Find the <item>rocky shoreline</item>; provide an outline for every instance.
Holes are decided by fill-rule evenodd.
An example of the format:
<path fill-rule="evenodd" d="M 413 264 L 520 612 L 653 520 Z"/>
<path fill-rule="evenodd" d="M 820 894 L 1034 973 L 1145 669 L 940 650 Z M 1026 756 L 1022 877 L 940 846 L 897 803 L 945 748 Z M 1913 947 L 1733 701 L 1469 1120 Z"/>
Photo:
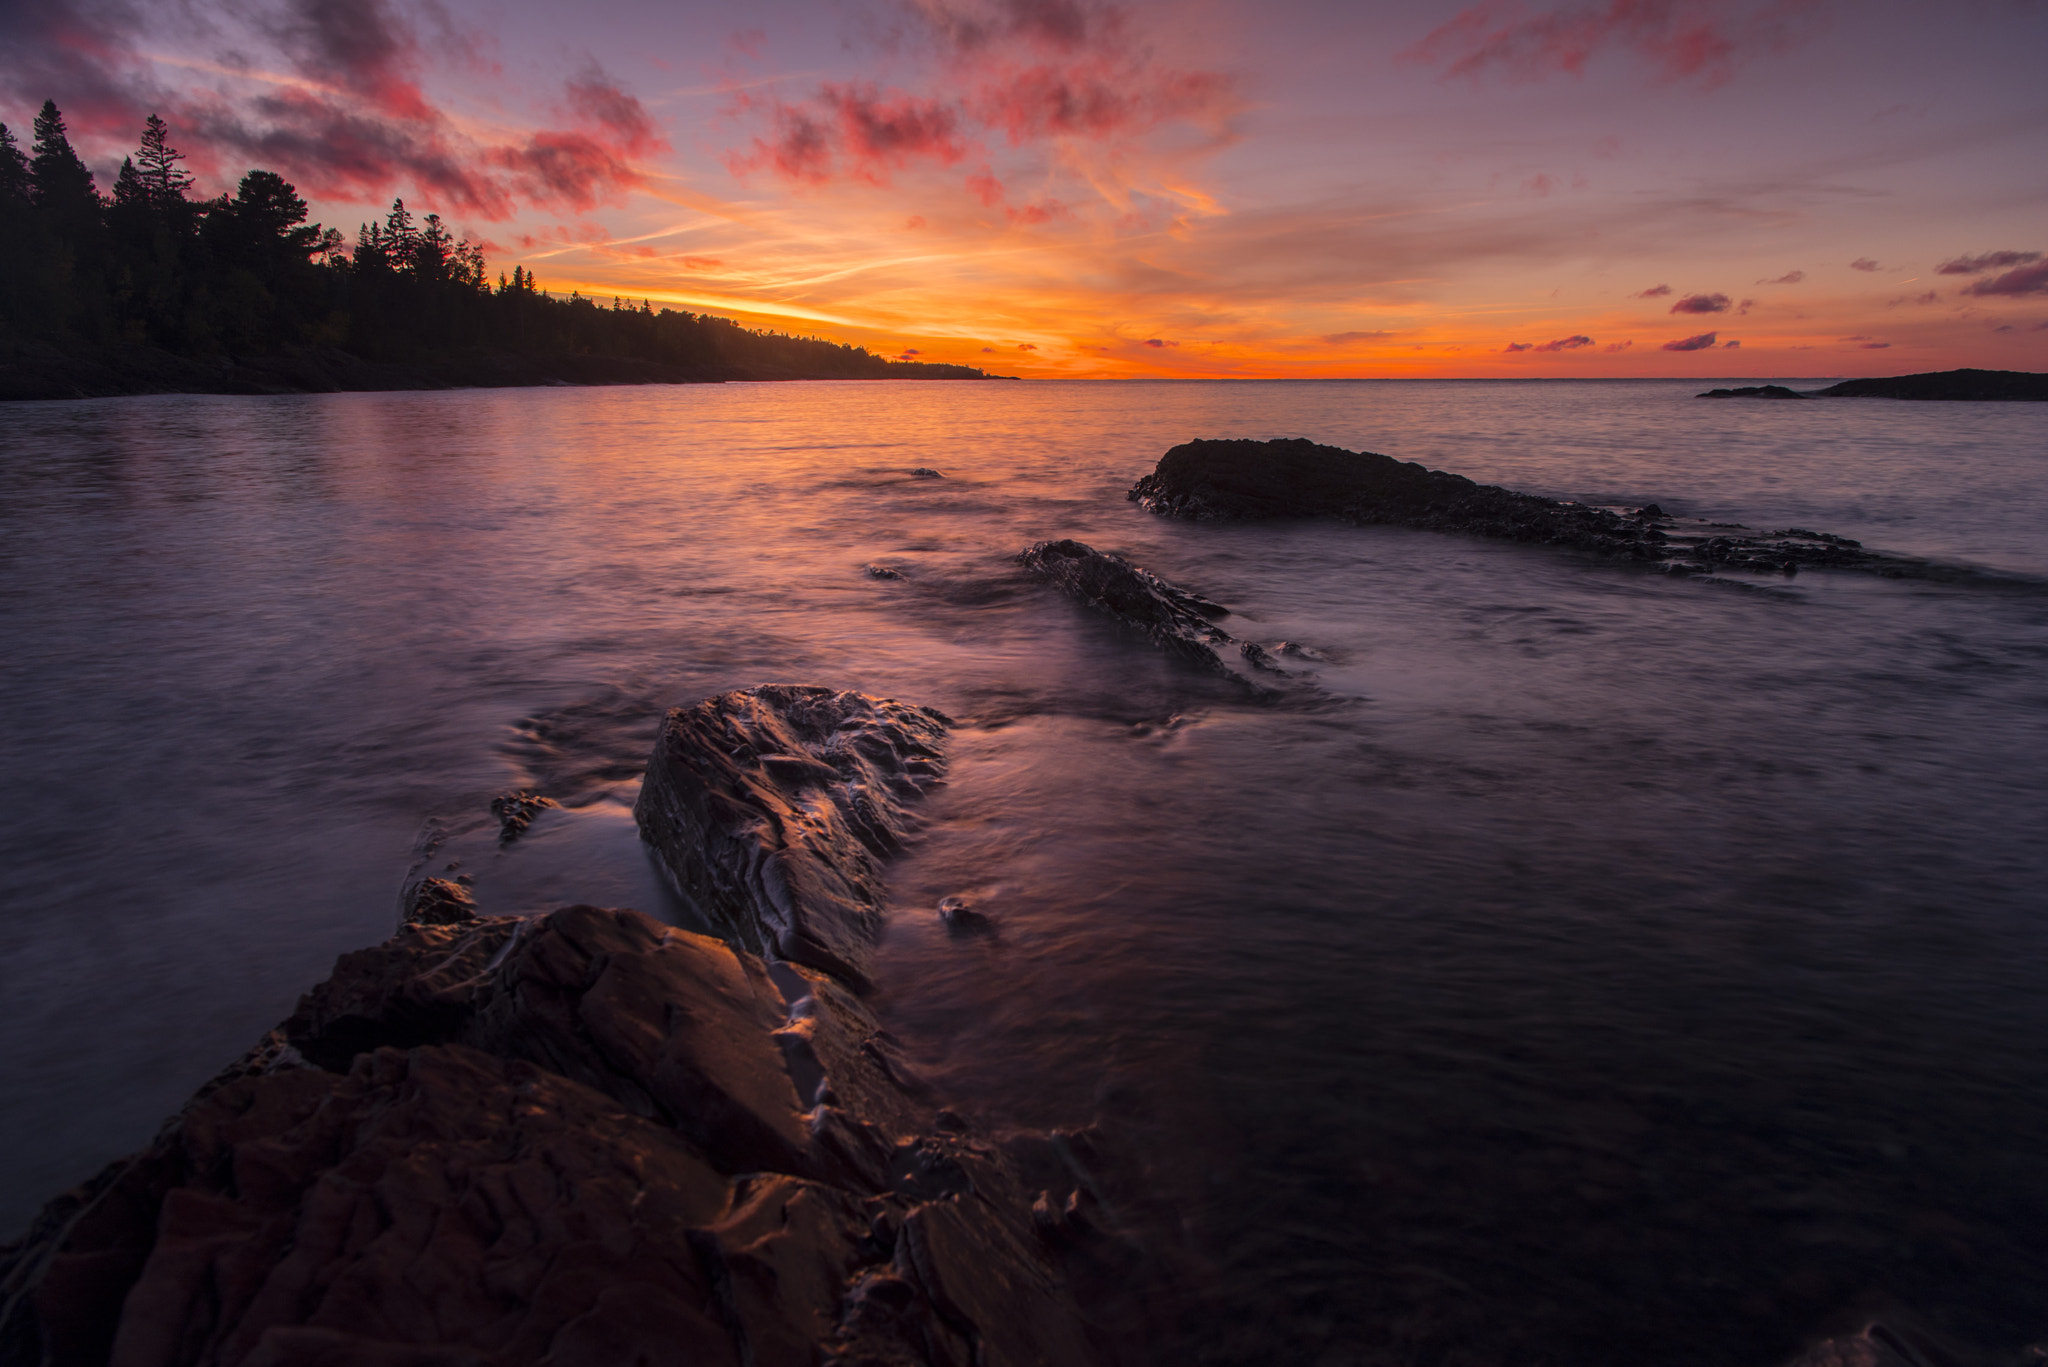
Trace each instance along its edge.
<path fill-rule="evenodd" d="M 1746 398 L 1770 400 L 1795 400 L 1819 398 L 1882 398 L 1922 401 L 1960 401 L 1975 402 L 2048 401 L 2048 374 L 1974 369 L 1959 369 L 1902 376 L 1848 380 L 1815 391 L 1796 391 L 1778 384 L 1711 389 L 1696 396 L 1702 398 Z"/>
<path fill-rule="evenodd" d="M 909 804 L 940 779 L 947 721 L 929 709 L 819 688 L 764 685 L 669 713 L 636 814 L 678 889 L 734 942 L 667 927 L 636 911 L 573 905 L 536 918 L 479 916 L 459 882 L 429 877 L 412 886 L 397 935 L 344 957 L 283 1024 L 196 1095 L 147 1148 L 50 1203 L 0 1261 L 0 1363 L 244 1367 L 683 1364 L 989 1367 L 1106 1362 L 1120 1340 L 1148 1335 L 1132 1269 L 1144 1257 L 1100 1207 L 1092 1132 L 984 1136 L 930 1095 L 860 997 L 865 957 L 879 926 L 878 867 L 909 829 Z"/>
<path fill-rule="evenodd" d="M 1566 548 L 1682 576 L 1734 570 L 1785 576 L 1810 568 L 1852 570 L 1892 578 L 2010 586 L 2024 582 L 1983 571 L 1870 551 L 1857 540 L 1798 527 L 1767 531 L 1670 515 L 1654 503 L 1638 507 L 1592 505 L 1521 493 L 1370 452 L 1354 452 L 1297 438 L 1270 440 L 1197 440 L 1174 447 L 1160 459 L 1154 472 L 1137 480 L 1126 496 L 1157 515 L 1193 520 L 1245 520 L 1326 517 L 1359 525 L 1390 525 Z"/>

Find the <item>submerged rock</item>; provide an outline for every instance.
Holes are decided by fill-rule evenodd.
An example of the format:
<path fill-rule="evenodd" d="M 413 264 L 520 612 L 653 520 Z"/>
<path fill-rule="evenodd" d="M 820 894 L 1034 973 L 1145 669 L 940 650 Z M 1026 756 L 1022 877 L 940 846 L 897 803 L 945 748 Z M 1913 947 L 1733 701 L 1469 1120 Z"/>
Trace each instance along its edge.
<path fill-rule="evenodd" d="M 1302 440 L 1198 440 L 1174 447 L 1127 494 L 1154 514 L 1199 520 L 1232 520 L 1326 516 L 1363 525 L 1393 525 L 1557 546 L 1640 563 L 1674 574 L 1712 573 L 1727 568 L 1783 575 L 1810 567 L 1854 569 L 1889 577 L 2006 584 L 2018 582 L 1985 572 L 1867 551 L 1855 540 L 1797 528 L 1768 531 L 1667 515 L 1658 505 L 1604 507 L 1525 494 L 1370 452 L 1353 452 Z"/>
<path fill-rule="evenodd" d="M 1775 384 L 1734 388 L 1716 388 L 1695 396 L 1706 398 L 1752 398 L 1772 400 L 1804 400 L 1814 396 Z"/>
<path fill-rule="evenodd" d="M 639 827 L 681 895 L 713 925 L 749 949 L 810 966 L 862 988 L 881 920 L 879 859 L 897 848 L 911 821 L 905 805 L 941 780 L 947 719 L 932 709 L 817 687 L 765 685 L 727 693 L 669 715 L 655 744 L 635 811 Z"/>
<path fill-rule="evenodd" d="M 573 906 L 540 918 L 408 926 L 384 945 L 344 957 L 277 1033 L 198 1095 L 148 1149 L 54 1202 L 0 1262 L 0 1357 L 9 1362 L 283 1367 L 301 1364 L 811 1364 L 1087 1364 L 1100 1358 L 1062 1267 L 1090 1265 L 1041 1235 L 1032 1207 L 1072 1199 L 1077 1182 L 1024 1185 L 1018 1163 L 933 1110 L 864 1006 L 830 978 L 660 925 L 636 912 Z"/>
<path fill-rule="evenodd" d="M 495 797 L 490 804 L 490 811 L 501 819 L 500 843 L 510 843 L 524 833 L 542 811 L 560 806 L 554 800 L 527 790 L 520 790 Z"/>
<path fill-rule="evenodd" d="M 1114 554 L 1099 551 L 1076 540 L 1036 542 L 1018 555 L 1018 564 L 1092 608 L 1142 630 L 1155 643 L 1170 654 L 1208 669 L 1230 674 L 1214 647 L 1232 644 L 1235 639 L 1213 622 L 1229 613 L 1227 608 L 1172 584 Z"/>

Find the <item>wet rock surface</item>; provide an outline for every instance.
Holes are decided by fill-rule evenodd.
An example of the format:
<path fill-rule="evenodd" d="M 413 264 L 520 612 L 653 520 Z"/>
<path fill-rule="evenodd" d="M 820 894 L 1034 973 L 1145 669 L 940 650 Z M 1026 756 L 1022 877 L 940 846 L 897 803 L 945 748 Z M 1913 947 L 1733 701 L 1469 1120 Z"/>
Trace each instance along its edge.
<path fill-rule="evenodd" d="M 1219 659 L 1216 648 L 1234 643 L 1234 637 L 1213 623 L 1228 614 L 1227 608 L 1172 584 L 1122 558 L 1071 539 L 1035 543 L 1016 557 L 1023 568 L 1098 611 L 1137 628 L 1167 653 L 1207 669 L 1229 672 Z"/>
<path fill-rule="evenodd" d="M 1560 547 L 1638 563 L 1673 575 L 1711 574 L 1728 569 L 1783 576 L 1808 568 L 1850 569 L 1887 577 L 2004 585 L 2022 583 L 1983 571 L 1873 552 L 1856 540 L 1800 528 L 1763 531 L 1744 526 L 1673 516 L 1654 503 L 1639 507 L 1597 506 L 1521 493 L 1370 452 L 1355 452 L 1298 439 L 1267 440 L 1198 440 L 1174 447 L 1127 494 L 1155 514 L 1197 520 L 1239 520 L 1325 516 L 1362 525 L 1394 525 Z"/>
<path fill-rule="evenodd" d="M 749 949 L 804 964 L 862 987 L 881 922 L 879 860 L 897 849 L 912 820 L 905 804 L 941 780 L 947 719 L 936 711 L 855 693 L 790 685 L 768 685 L 727 693 L 668 715 L 653 751 L 634 815 L 679 893 L 713 925 Z"/>
<path fill-rule="evenodd" d="M 140 1367 L 514 1367 L 538 1363 L 1024 1367 L 1101 1362 L 1156 1332 L 1134 1274 L 1145 1258 L 1100 1210 L 1099 1141 L 1086 1131 L 991 1140 L 935 1101 L 846 977 L 662 925 L 637 911 L 572 905 L 539 917 L 479 916 L 462 883 L 430 877 L 411 887 L 397 935 L 344 957 L 286 1021 L 196 1095 L 151 1146 L 49 1204 L 23 1240 L 0 1251 L 0 1363 Z M 937 779 L 939 715 L 856 694 L 781 686 L 749 690 L 671 714 L 655 756 L 665 787 L 650 822 L 672 870 L 762 941 L 808 947 L 818 916 L 875 909 L 875 861 L 904 831 L 901 803 Z"/>

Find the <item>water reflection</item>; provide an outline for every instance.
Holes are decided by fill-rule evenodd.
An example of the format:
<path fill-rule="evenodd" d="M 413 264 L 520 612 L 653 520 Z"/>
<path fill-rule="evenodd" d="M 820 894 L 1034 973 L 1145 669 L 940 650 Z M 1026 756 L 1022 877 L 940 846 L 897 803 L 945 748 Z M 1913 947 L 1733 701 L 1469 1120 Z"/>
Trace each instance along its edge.
<path fill-rule="evenodd" d="M 2047 626 L 2039 600 L 1808 574 L 1766 595 L 1654 579 L 1533 549 L 1380 529 L 1212 527 L 1153 520 L 1122 500 L 1129 479 L 1186 436 L 1300 435 L 1386 451 L 1543 492 L 1828 529 L 1901 549 L 2048 574 L 2038 418 L 1990 405 L 1689 405 L 1690 386 L 838 385 L 124 401 L 12 407 L 0 438 L 6 744 L 24 800 L 7 834 L 10 934 L 0 1031 L 11 1214 L 142 1139 L 194 1085 L 282 1015 L 338 952 L 382 937 L 423 820 L 474 824 L 492 792 L 531 784 L 569 804 L 525 848 L 455 847 L 489 911 L 573 898 L 659 900 L 622 815 L 662 708 L 763 680 L 831 683 L 928 702 L 961 719 L 953 771 L 917 848 L 894 869 L 881 1008 L 950 1093 L 989 1117 L 1057 1125 L 1099 1116 L 1145 1156 L 1153 1237 L 1181 1242 L 1211 1271 L 1161 1361 L 1769 1361 L 1863 1306 L 1905 1304 L 1950 1338 L 2013 1347 L 2044 1332 L 2048 1064 L 2040 1058 Z M 1237 608 L 1258 636 L 1317 646 L 1322 706 L 1255 707 L 1021 578 L 1008 558 L 1027 542 L 1065 534 L 1114 550 Z M 949 934 L 935 908 L 956 895 L 989 914 L 993 935 Z"/>

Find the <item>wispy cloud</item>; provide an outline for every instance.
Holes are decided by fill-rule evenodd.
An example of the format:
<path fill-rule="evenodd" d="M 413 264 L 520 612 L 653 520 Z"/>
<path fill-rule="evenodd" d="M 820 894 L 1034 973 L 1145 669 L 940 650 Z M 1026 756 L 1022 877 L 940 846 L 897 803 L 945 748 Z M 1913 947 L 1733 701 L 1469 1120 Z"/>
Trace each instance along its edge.
<path fill-rule="evenodd" d="M 1669 313 L 1676 314 L 1701 315 L 1728 311 L 1731 306 L 1731 299 L 1723 293 L 1686 295 L 1671 306 Z"/>
<path fill-rule="evenodd" d="M 1817 0 L 1768 0 L 1761 4 L 1730 3 L 1724 0 L 1619 0 L 1534 12 L 1516 0 L 1488 0 L 1459 12 L 1402 55 L 1407 60 L 1441 68 L 1445 77 L 1478 77 L 1491 70 L 1505 71 L 1512 78 L 1531 80 L 1558 74 L 1581 76 L 1590 62 L 1609 49 L 1627 52 L 1649 63 L 1659 80 L 1689 82 L 1710 88 L 1726 83 L 1741 63 L 1763 53 L 1785 50 L 1812 31 L 1825 7 Z"/>
<path fill-rule="evenodd" d="M 1754 283 L 1760 285 L 1792 285 L 1800 283 L 1805 279 L 1805 273 L 1801 270 L 1794 269 L 1779 277 L 1768 279 L 1760 279 Z"/>
<path fill-rule="evenodd" d="M 1668 351 L 1683 352 L 1711 349 L 1716 345 L 1717 334 L 1711 332 L 1663 343 L 1661 349 Z"/>
<path fill-rule="evenodd" d="M 1979 274 L 1993 270 L 2002 270 L 2042 260 L 2040 252 L 2003 250 L 1974 255 L 1965 255 L 1942 262 L 1937 268 L 1937 273 L 1963 275 Z"/>
<path fill-rule="evenodd" d="M 1974 282 L 1962 292 L 1968 295 L 1986 297 L 2004 296 L 2017 297 L 2048 293 L 2048 261 L 2040 261 L 2030 265 L 2025 265 L 1992 278 Z"/>

